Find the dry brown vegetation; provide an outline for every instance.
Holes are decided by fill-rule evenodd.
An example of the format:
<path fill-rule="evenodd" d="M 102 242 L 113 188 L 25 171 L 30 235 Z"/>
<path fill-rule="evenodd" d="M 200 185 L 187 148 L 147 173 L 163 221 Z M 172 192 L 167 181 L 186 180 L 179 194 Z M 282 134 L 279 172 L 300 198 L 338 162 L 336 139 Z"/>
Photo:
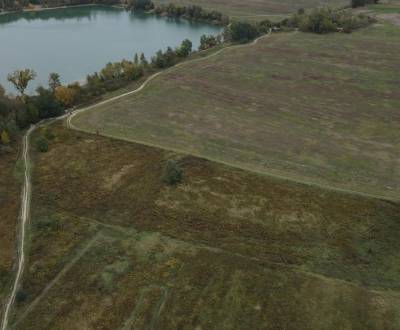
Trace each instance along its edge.
<path fill-rule="evenodd" d="M 40 328 L 69 329 L 278 329 L 336 329 L 341 328 L 364 329 L 397 329 L 400 325 L 400 272 L 398 266 L 400 246 L 400 206 L 394 203 L 333 192 L 261 176 L 196 158 L 144 146 L 71 131 L 57 125 L 51 128 L 56 137 L 50 144 L 50 152 L 34 155 L 33 190 L 30 251 L 22 288 L 29 298 L 18 303 L 14 319 L 17 329 L 36 329 Z M 165 186 L 160 178 L 165 160 L 175 158 L 184 170 L 184 182 L 176 187 Z"/>
<path fill-rule="evenodd" d="M 20 175 L 19 171 L 16 167 L 19 149 L 17 145 L 8 153 L 0 154 L 0 306 L 1 306 L 10 288 L 13 263 L 15 253 L 16 239 L 16 227 L 19 211 L 19 203 L 20 189 L 18 181 Z M 3 312 L 2 308 L 0 308 L 0 318 Z"/>

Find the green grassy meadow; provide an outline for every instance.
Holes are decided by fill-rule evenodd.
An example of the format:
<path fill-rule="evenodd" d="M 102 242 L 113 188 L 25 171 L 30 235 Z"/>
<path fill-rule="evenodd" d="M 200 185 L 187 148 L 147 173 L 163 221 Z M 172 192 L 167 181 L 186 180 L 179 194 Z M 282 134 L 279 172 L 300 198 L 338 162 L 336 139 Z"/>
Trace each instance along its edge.
<path fill-rule="evenodd" d="M 252 171 L 287 177 L 291 179 L 397 199 L 400 194 L 400 113 L 399 76 L 400 29 L 390 24 L 378 24 L 351 34 L 318 35 L 299 33 L 275 34 L 260 41 L 256 45 L 228 50 L 212 58 L 187 64 L 170 70 L 151 82 L 141 93 L 126 97 L 83 113 L 73 119 L 73 124 L 90 132 L 98 130 L 101 134 L 176 150 L 237 166 Z"/>
<path fill-rule="evenodd" d="M 34 153 L 33 193 L 27 266 L 21 288 L 27 298 L 17 302 L 13 317 L 13 328 L 18 329 L 65 329 L 66 323 L 70 329 L 382 329 L 397 329 L 400 325 L 400 270 L 398 263 L 400 244 L 397 235 L 400 229 L 400 204 L 344 194 L 261 176 L 197 158 L 135 144 L 68 130 L 56 124 L 51 129 L 56 138 L 51 141 L 48 154 Z M 183 183 L 175 187 L 166 186 L 160 179 L 163 165 L 167 159 L 176 159 L 184 171 Z"/>

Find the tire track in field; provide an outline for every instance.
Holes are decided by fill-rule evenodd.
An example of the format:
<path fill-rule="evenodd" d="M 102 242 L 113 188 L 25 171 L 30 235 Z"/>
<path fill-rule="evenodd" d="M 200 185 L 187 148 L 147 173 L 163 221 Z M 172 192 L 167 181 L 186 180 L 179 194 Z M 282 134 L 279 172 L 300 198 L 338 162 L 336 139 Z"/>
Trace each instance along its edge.
<path fill-rule="evenodd" d="M 19 232 L 17 252 L 18 258 L 17 272 L 14 281 L 11 292 L 6 303 L 1 325 L 1 330 L 6 330 L 8 326 L 11 309 L 14 303 L 25 265 L 25 245 L 26 229 L 29 219 L 30 211 L 31 189 L 31 181 L 30 160 L 29 153 L 30 139 L 31 135 L 37 128 L 49 123 L 66 118 L 68 114 L 65 114 L 59 117 L 51 119 L 46 119 L 35 125 L 31 125 L 23 137 L 23 143 L 22 158 L 24 165 L 24 180 L 21 197 L 21 208 L 19 220 L 20 232 Z"/>
<path fill-rule="evenodd" d="M 20 318 L 16 321 L 14 325 L 16 325 L 23 321 L 34 309 L 47 294 L 74 265 L 83 257 L 98 240 L 102 235 L 101 231 L 94 235 L 88 242 L 75 256 L 68 264 L 64 266 L 62 270 L 54 277 L 34 300 L 25 310 L 22 314 Z"/>
<path fill-rule="evenodd" d="M 131 330 L 134 323 L 139 315 L 141 307 L 142 307 L 146 294 L 152 290 L 156 289 L 162 291 L 162 295 L 157 305 L 154 309 L 153 316 L 151 320 L 148 328 L 152 330 L 156 329 L 156 325 L 159 317 L 163 309 L 168 296 L 169 289 L 167 287 L 160 285 L 150 285 L 141 289 L 137 301 L 136 305 L 130 317 L 125 322 L 121 330 Z"/>

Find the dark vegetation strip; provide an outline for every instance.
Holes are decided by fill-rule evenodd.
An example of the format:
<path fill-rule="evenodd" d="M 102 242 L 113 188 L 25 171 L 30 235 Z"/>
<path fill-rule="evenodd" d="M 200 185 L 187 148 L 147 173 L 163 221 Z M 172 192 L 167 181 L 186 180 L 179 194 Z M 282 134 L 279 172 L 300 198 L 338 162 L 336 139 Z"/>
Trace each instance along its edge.
<path fill-rule="evenodd" d="M 7 96 L 4 89 L 0 84 L 0 154 L 8 150 L 10 145 L 18 136 L 19 130 L 27 128 L 30 124 L 38 122 L 43 119 L 60 116 L 69 108 L 92 103 L 108 92 L 117 90 L 131 83 L 156 72 L 173 66 L 194 54 L 191 41 L 186 39 L 175 49 L 169 47 L 164 51 L 160 50 L 148 61 L 143 54 L 136 54 L 133 60 L 123 60 L 119 62 L 109 63 L 100 71 L 87 76 L 85 85 L 81 85 L 77 82 L 65 86 L 60 84 L 60 76 L 56 73 L 49 74 L 49 87 L 38 87 L 35 95 L 29 96 L 24 93 L 29 83 L 36 77 L 36 73 L 31 69 L 18 70 L 9 74 L 8 79 L 15 87 L 19 93 L 18 97 Z M 372 17 L 362 14 L 355 15 L 348 9 L 339 9 L 335 10 L 325 7 L 312 10 L 308 12 L 300 10 L 296 14 L 277 23 L 273 23 L 267 19 L 257 23 L 235 22 L 229 24 L 229 18 L 215 11 L 207 11 L 198 6 L 188 6 L 164 5 L 155 7 L 151 0 L 134 0 L 129 6 L 134 10 L 146 10 L 153 14 L 199 21 L 205 21 L 215 24 L 226 24 L 225 29 L 222 35 L 201 36 L 199 51 L 206 50 L 225 43 L 246 43 L 270 32 L 289 31 L 298 30 L 315 33 L 348 32 L 367 26 L 375 21 Z M 37 141 L 38 150 L 47 151 L 47 137 L 43 137 Z"/>

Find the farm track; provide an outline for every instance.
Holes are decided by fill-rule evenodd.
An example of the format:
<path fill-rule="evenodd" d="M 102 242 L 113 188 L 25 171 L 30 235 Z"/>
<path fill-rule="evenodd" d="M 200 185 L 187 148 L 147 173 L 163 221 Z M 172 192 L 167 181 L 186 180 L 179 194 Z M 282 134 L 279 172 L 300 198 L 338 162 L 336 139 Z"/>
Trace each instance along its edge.
<path fill-rule="evenodd" d="M 17 254 L 19 255 L 18 262 L 18 267 L 17 272 L 10 296 L 6 304 L 4 313 L 1 325 L 1 330 L 6 330 L 8 325 L 8 321 L 11 309 L 15 299 L 18 288 L 19 283 L 21 279 L 25 262 L 25 246 L 26 224 L 29 218 L 30 204 L 31 187 L 30 172 L 29 149 L 29 139 L 31 134 L 35 128 L 35 126 L 32 126 L 25 135 L 23 139 L 23 145 L 22 158 L 25 166 L 24 175 L 24 183 L 22 192 L 21 197 L 20 230 L 20 234 Z"/>
<path fill-rule="evenodd" d="M 1 324 L 1 330 L 7 330 L 9 319 L 12 306 L 15 300 L 25 264 L 25 240 L 27 223 L 29 222 L 31 191 L 31 182 L 30 159 L 29 155 L 30 137 L 34 130 L 39 127 L 48 123 L 55 122 L 53 121 L 64 119 L 66 114 L 55 119 L 45 120 L 37 125 L 33 125 L 28 129 L 23 138 L 23 143 L 22 158 L 24 165 L 24 180 L 21 198 L 21 206 L 19 226 L 20 226 L 20 231 L 18 239 L 18 246 L 17 250 L 18 260 L 17 271 L 10 295 L 6 303 L 2 321 Z"/>
<path fill-rule="evenodd" d="M 23 138 L 23 144 L 22 159 L 25 166 L 23 188 L 21 198 L 20 231 L 18 241 L 18 262 L 17 271 L 10 295 L 6 303 L 0 330 L 7 330 L 11 311 L 22 276 L 25 263 L 25 243 L 26 229 L 29 219 L 31 192 L 31 179 L 29 154 L 30 138 L 33 132 L 39 127 L 50 124 L 54 122 L 66 119 L 68 128 L 87 133 L 94 133 L 77 127 L 72 123 L 72 119 L 78 114 L 125 97 L 130 95 L 139 93 L 153 80 L 159 76 L 170 71 L 188 64 L 209 59 L 229 50 L 257 45 L 258 41 L 269 37 L 271 33 L 255 39 L 251 44 L 227 46 L 218 51 L 207 56 L 180 63 L 166 70 L 155 73 L 143 82 L 137 89 L 111 98 L 81 109 L 74 110 L 59 117 L 48 120 L 44 120 L 36 125 L 33 125 L 28 129 Z M 397 203 L 398 201 L 385 196 L 378 195 L 334 187 L 307 181 L 298 180 L 293 178 L 266 172 L 256 171 L 241 167 L 235 164 L 224 162 L 214 159 L 205 157 L 202 155 L 192 155 L 205 159 L 232 167 L 237 168 L 267 176 L 333 191 L 370 198 L 379 199 Z M 123 140 L 149 146 L 182 153 L 182 151 L 151 144 L 140 141 L 119 138 Z M 113 136 L 100 134 L 100 135 L 117 139 Z"/>
<path fill-rule="evenodd" d="M 102 235 L 101 230 L 91 238 L 86 244 L 75 256 L 68 264 L 64 266 L 61 270 L 46 286 L 30 305 L 27 307 L 19 319 L 15 322 L 14 326 L 18 324 L 26 318 L 43 298 L 51 289 L 55 284 L 57 284 L 64 275 L 83 257 L 98 240 Z"/>

